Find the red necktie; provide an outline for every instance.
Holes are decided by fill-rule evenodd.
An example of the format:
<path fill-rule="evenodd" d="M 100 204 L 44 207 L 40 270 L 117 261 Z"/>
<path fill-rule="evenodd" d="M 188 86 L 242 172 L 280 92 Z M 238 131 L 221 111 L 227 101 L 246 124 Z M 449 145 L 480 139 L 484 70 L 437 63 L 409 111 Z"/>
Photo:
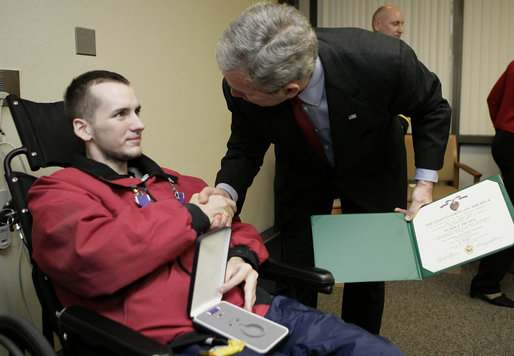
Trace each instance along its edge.
<path fill-rule="evenodd" d="M 324 163 L 328 164 L 328 160 L 325 153 L 320 140 L 312 124 L 307 115 L 301 107 L 302 101 L 297 96 L 292 99 L 293 103 L 293 110 L 296 121 L 306 139 L 311 147 L 317 155 L 321 158 Z"/>

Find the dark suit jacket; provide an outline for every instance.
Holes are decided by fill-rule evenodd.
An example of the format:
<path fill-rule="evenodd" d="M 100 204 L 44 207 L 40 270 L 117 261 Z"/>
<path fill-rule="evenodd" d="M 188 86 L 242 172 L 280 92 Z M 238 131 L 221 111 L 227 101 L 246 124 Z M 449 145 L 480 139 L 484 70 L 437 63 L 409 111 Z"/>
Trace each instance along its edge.
<path fill-rule="evenodd" d="M 411 117 L 417 167 L 437 170 L 441 168 L 449 130 L 451 110 L 446 100 L 442 98 L 440 80 L 419 61 L 411 48 L 402 41 L 356 28 L 321 28 L 316 30 L 319 43 L 319 54 L 324 70 L 332 138 L 336 165 L 333 169 L 324 165 L 311 149 L 295 122 L 290 100 L 273 107 L 262 107 L 231 96 L 227 82 L 223 82 L 224 95 L 232 115 L 232 124 L 227 153 L 222 160 L 222 167 L 217 176 L 216 183 L 224 182 L 235 188 L 239 195 L 238 206 L 241 210 L 246 193 L 262 163 L 264 155 L 270 145 L 274 143 L 276 156 L 275 201 L 277 218 L 282 221 L 299 214 L 328 213 L 333 198 L 341 196 L 349 199 L 364 211 L 371 212 L 391 211 L 397 206 L 403 207 L 406 203 L 406 176 L 404 140 L 401 125 L 394 115 L 401 113 Z M 312 211 L 313 201 L 324 199 L 325 211 Z"/>

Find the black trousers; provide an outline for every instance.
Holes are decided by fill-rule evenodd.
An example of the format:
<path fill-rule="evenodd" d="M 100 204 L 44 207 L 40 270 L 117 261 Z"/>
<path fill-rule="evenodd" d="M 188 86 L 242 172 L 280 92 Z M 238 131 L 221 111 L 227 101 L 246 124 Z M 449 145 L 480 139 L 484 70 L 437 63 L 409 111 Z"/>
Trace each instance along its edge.
<path fill-rule="evenodd" d="M 491 294 L 501 292 L 500 282 L 505 276 L 514 259 L 514 247 L 507 249 L 481 259 L 477 274 L 473 279 L 471 285 L 471 289 L 480 293 Z M 500 169 L 505 186 L 511 200 L 514 200 L 514 133 L 497 129 L 492 146 L 492 154 L 495 161 Z"/>
<path fill-rule="evenodd" d="M 341 318 L 345 321 L 355 324 L 374 334 L 379 334 L 384 305 L 385 293 L 385 282 L 368 282 L 364 283 L 344 283 Z M 316 214 L 326 214 L 330 212 L 333 199 L 327 197 L 326 201 L 311 202 L 310 211 L 296 217 L 283 226 L 279 226 L 281 242 L 281 260 L 291 263 L 314 266 L 314 257 L 310 216 Z M 281 294 L 294 298 L 306 305 L 316 308 L 317 304 L 317 292 L 307 290 L 297 291 L 294 296 L 286 290 L 281 290 Z M 341 197 L 344 212 L 363 212 L 360 208 Z"/>

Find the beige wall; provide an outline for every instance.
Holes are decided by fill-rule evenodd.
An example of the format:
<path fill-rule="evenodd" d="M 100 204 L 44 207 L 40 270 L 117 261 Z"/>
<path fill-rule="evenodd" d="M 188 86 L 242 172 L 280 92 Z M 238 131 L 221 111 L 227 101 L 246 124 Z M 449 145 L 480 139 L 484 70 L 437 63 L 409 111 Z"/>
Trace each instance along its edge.
<path fill-rule="evenodd" d="M 142 104 L 142 117 L 147 126 L 143 140 L 144 152 L 162 165 L 186 174 L 199 176 L 212 185 L 224 152 L 230 126 L 230 116 L 221 93 L 221 75 L 218 71 L 214 56 L 216 42 L 224 29 L 240 12 L 256 0 L 204 0 L 200 1 L 176 0 L 47 0 L 0 0 L 0 28 L 1 34 L 0 69 L 20 70 L 21 96 L 34 101 L 58 101 L 72 78 L 88 70 L 97 69 L 113 70 L 124 75 L 131 81 Z M 268 153 L 265 165 L 251 189 L 242 215 L 243 221 L 254 223 L 260 232 L 272 226 L 273 201 L 272 194 L 273 157 Z M 19 241 L 13 234 L 13 244 L 8 250 L 0 250 L 0 313 L 13 312 L 29 317 L 20 299 L 18 281 Z M 96 57 L 75 55 L 74 27 L 92 28 L 96 31 Z M 39 312 L 24 257 L 22 267 L 29 305 L 38 319 Z M 2 108 L 1 128 L 7 133 L 6 140 L 16 145 L 19 141 L 6 108 Z M 12 148 L 5 144 L 0 147 L 2 156 Z M 0 188 L 6 188 L 2 178 Z"/>

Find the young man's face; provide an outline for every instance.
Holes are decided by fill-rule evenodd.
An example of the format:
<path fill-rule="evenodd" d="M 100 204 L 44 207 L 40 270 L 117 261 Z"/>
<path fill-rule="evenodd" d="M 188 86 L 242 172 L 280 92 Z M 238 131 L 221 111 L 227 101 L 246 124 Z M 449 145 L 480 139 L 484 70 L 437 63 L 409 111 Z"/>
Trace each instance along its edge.
<path fill-rule="evenodd" d="M 91 94 L 95 96 L 99 102 L 99 104 L 92 119 L 88 124 L 88 131 L 90 138 L 88 146 L 88 153 L 91 158 L 111 166 L 112 163 L 118 164 L 137 157 L 141 155 L 142 151 L 141 146 L 141 134 L 145 127 L 139 116 L 140 109 L 141 107 L 132 87 L 118 82 L 106 82 L 94 85 L 90 88 Z"/>
<path fill-rule="evenodd" d="M 273 106 L 277 105 L 290 98 L 287 94 L 287 92 L 281 89 L 274 93 L 267 93 L 256 89 L 246 80 L 246 76 L 239 72 L 229 72 L 223 74 L 230 87 L 232 96 L 241 98 L 262 107 Z"/>
<path fill-rule="evenodd" d="M 394 37 L 399 39 L 403 33 L 404 18 L 402 12 L 397 9 L 390 9 L 381 16 L 381 18 L 376 20 L 374 26 L 375 31 L 386 35 Z"/>

